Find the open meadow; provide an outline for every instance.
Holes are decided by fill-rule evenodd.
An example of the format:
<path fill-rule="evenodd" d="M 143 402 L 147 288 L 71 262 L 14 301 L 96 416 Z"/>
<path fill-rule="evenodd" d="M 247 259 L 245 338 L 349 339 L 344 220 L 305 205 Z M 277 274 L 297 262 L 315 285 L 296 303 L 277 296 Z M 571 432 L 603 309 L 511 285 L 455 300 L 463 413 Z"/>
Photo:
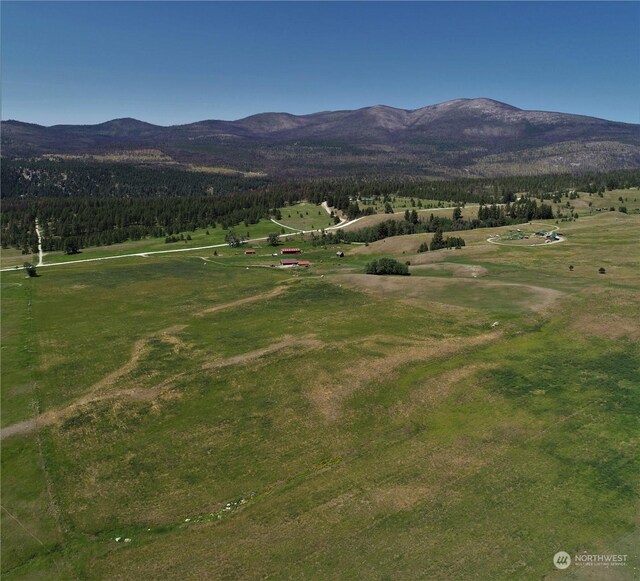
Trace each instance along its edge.
<path fill-rule="evenodd" d="M 301 230 L 305 231 L 323 229 L 336 225 L 333 217 L 329 215 L 325 209 L 318 205 L 305 202 L 297 203 L 278 209 L 282 217 L 276 221 L 285 225 L 287 230 Z"/>
<path fill-rule="evenodd" d="M 640 214 L 640 191 L 636 188 L 618 189 L 606 190 L 600 193 L 591 193 L 579 191 L 574 194 L 576 197 L 573 199 L 567 195 L 559 202 L 552 203 L 554 210 L 554 216 L 560 212 L 567 214 L 572 210 L 577 216 L 589 216 L 600 212 L 617 211 L 621 208 L 625 208 L 628 213 Z"/>
<path fill-rule="evenodd" d="M 627 554 L 627 565 L 598 571 L 598 579 L 634 579 L 640 575 L 639 495 L 640 491 L 640 293 L 640 214 L 599 213 L 561 224 L 566 241 L 538 247 L 490 245 L 486 239 L 507 227 L 464 231 L 465 248 L 416 253 L 429 234 L 390 238 L 366 245 L 317 246 L 297 241 L 310 268 L 279 268 L 268 247 L 251 256 L 227 249 L 216 256 L 208 250 L 41 268 L 36 279 L 13 271 L 2 275 L 2 574 L 5 579 L 209 579 L 216 578 L 337 579 L 588 579 L 589 568 L 556 571 L 551 559 L 557 551 Z M 364 274 L 367 262 L 383 256 L 410 262 L 411 276 L 385 277 Z M 328 217 L 313 206 L 281 219 L 295 229 Z M 260 225 L 260 232 L 278 231 L 274 223 Z"/>
<path fill-rule="evenodd" d="M 182 239 L 178 234 L 176 240 L 167 243 L 164 237 L 147 237 L 141 240 L 131 241 L 104 246 L 95 246 L 83 249 L 77 254 L 69 255 L 61 251 L 45 252 L 46 263 L 71 262 L 86 259 L 91 259 L 170 251 L 211 246 L 225 246 L 225 237 L 231 230 L 248 240 L 263 239 L 274 233 L 289 238 L 298 231 L 321 229 L 336 225 L 333 219 L 321 206 L 307 203 L 299 203 L 277 209 L 283 217 L 275 223 L 270 219 L 263 218 L 254 224 L 241 224 L 223 229 L 219 224 L 215 227 L 203 228 L 182 232 Z M 38 254 L 22 254 L 19 249 L 2 249 L 0 256 L 0 268 L 21 267 L 25 261 L 33 261 L 36 265 L 38 261 Z M 265 240 L 253 245 L 258 247 L 267 245 Z"/>

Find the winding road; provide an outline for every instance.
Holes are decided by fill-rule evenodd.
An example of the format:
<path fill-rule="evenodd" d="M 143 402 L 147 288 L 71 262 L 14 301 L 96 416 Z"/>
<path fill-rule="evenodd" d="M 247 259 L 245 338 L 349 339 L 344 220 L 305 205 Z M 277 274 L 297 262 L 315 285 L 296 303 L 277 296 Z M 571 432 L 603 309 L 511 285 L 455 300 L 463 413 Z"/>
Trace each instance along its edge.
<path fill-rule="evenodd" d="M 153 255 L 195 251 L 228 247 L 229 245 L 225 243 L 197 247 L 141 252 L 111 256 L 82 259 L 59 262 L 44 263 L 44 254 L 42 251 L 40 230 L 36 219 L 36 230 L 38 234 L 39 242 L 39 258 L 38 267 L 48 267 L 70 265 L 80 263 L 93 262 L 125 258 L 136 257 L 146 258 Z M 320 232 L 324 229 L 302 230 L 294 229 L 273 220 L 271 221 L 278 225 L 295 230 L 294 232 L 280 235 L 280 238 L 285 238 L 302 234 L 307 234 Z M 353 220 L 343 220 L 337 225 L 324 228 L 325 231 L 337 230 L 357 222 L 362 218 L 357 218 Z M 248 243 L 261 242 L 268 240 L 268 236 L 247 240 Z M 22 266 L 0 268 L 0 272 L 20 270 Z"/>
<path fill-rule="evenodd" d="M 146 258 L 153 255 L 157 255 L 222 248 L 228 247 L 227 243 L 195 247 L 131 253 L 111 256 L 81 259 L 58 262 L 45 263 L 42 249 L 40 229 L 36 218 L 36 230 L 38 237 L 39 260 L 37 266 L 42 268 L 46 267 L 63 266 L 80 263 L 104 261 L 124 258 L 139 257 Z M 352 220 L 343 218 L 340 223 L 323 229 L 301 230 L 297 230 L 276 221 L 272 219 L 271 221 L 280 226 L 294 230 L 294 232 L 280 235 L 280 239 L 303 234 L 317 233 L 323 231 L 332 231 L 344 228 L 360 221 L 368 216 L 363 216 Z M 430 212 L 454 209 L 456 206 L 451 207 L 433 208 L 420 210 L 419 212 Z M 23 266 L 14 266 L 10 267 L 1 268 L 0 272 L 6 272 L 19 270 Z M 268 240 L 268 236 L 247 240 L 248 243 L 262 242 Z M 320 205 L 330 214 L 332 209 L 324 202 Z M 477 207 L 476 205 L 468 205 L 464 208 L 470 208 Z M 399 215 L 404 214 L 403 210 L 392 215 Z M 497 242 L 491 242 L 494 244 L 502 244 Z M 556 231 L 559 227 L 554 227 Z M 564 241 L 562 239 L 555 242 Z"/>

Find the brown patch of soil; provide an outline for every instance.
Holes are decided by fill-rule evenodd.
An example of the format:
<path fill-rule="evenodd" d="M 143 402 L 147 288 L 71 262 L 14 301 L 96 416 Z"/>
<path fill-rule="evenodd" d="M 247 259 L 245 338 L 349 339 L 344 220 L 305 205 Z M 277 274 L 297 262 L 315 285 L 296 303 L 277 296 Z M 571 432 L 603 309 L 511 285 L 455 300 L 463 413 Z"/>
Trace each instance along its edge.
<path fill-rule="evenodd" d="M 336 282 L 346 283 L 359 290 L 379 296 L 392 295 L 400 301 L 419 306 L 425 306 L 425 297 L 430 297 L 429 292 L 435 290 L 445 293 L 448 288 L 457 283 L 461 283 L 465 285 L 477 285 L 489 289 L 511 287 L 515 290 L 522 289 L 530 292 L 533 296 L 522 298 L 521 303 L 532 311 L 542 311 L 566 294 L 558 290 L 530 285 L 466 278 L 407 277 L 399 276 L 378 276 L 362 274 L 346 274 L 344 275 L 331 275 L 330 280 Z M 474 306 L 471 301 L 470 307 Z"/>
<path fill-rule="evenodd" d="M 467 366 L 452 370 L 427 379 L 419 388 L 412 393 L 408 402 L 403 402 L 396 405 L 391 413 L 402 416 L 408 416 L 416 406 L 420 407 L 427 406 L 432 407 L 437 403 L 445 399 L 453 392 L 456 385 L 475 374 L 476 372 L 494 367 L 490 365 L 467 365 Z"/>
<path fill-rule="evenodd" d="M 105 400 L 127 398 L 143 401 L 152 400 L 165 391 L 171 388 L 184 373 L 173 376 L 151 388 L 131 388 L 100 394 L 90 393 L 80 398 L 71 404 L 61 409 L 47 411 L 31 419 L 17 423 L 2 429 L 0 439 L 4 439 L 13 435 L 30 433 L 36 429 L 55 424 L 70 417 L 83 406 Z"/>
<path fill-rule="evenodd" d="M 341 370 L 338 378 L 326 372 L 316 373 L 307 395 L 314 407 L 330 422 L 339 418 L 343 410 L 343 402 L 362 387 L 371 382 L 389 382 L 396 376 L 398 368 L 408 363 L 416 361 L 423 363 L 445 357 L 449 357 L 466 349 L 478 347 L 500 337 L 500 332 L 493 332 L 470 338 L 459 337 L 444 339 L 437 342 L 429 341 L 417 341 L 407 342 L 398 349 L 398 345 L 389 354 L 372 359 L 362 359 L 346 369 Z M 381 346 L 375 337 L 361 342 L 364 349 L 368 344 L 376 350 Z"/>
<path fill-rule="evenodd" d="M 584 313 L 572 322 L 571 327 L 580 334 L 595 335 L 615 340 L 625 338 L 636 340 L 640 340 L 640 328 L 634 320 L 629 320 L 618 315 L 603 313 Z"/>
<path fill-rule="evenodd" d="M 481 266 L 475 265 L 442 262 L 438 262 L 430 264 L 425 264 L 413 265 L 413 260 L 412 262 L 411 271 L 428 270 L 434 270 L 451 272 L 458 277 L 468 277 L 475 278 L 487 275 L 489 270 Z"/>
<path fill-rule="evenodd" d="M 260 349 L 250 352 L 210 362 L 203 364 L 202 369 L 208 369 L 219 368 L 238 364 L 242 364 L 259 359 L 264 356 L 284 349 L 295 348 L 297 349 L 303 346 L 312 348 L 321 346 L 324 342 L 311 337 L 298 337 L 286 336 L 280 341 Z"/>
<path fill-rule="evenodd" d="M 370 496 L 372 502 L 384 509 L 390 510 L 394 512 L 413 508 L 416 504 L 432 495 L 433 491 L 427 487 L 415 485 L 394 485 L 378 489 L 371 491 Z"/>
<path fill-rule="evenodd" d="M 188 349 L 189 346 L 181 339 L 174 334 L 183 330 L 187 325 L 176 325 L 161 331 L 158 335 L 159 339 L 164 342 L 172 346 L 175 353 L 178 353 L 183 350 Z"/>
<path fill-rule="evenodd" d="M 281 294 L 287 290 L 287 286 L 278 286 L 269 292 L 227 303 L 210 307 L 194 315 L 199 317 L 219 311 L 240 306 L 267 299 L 272 298 Z"/>

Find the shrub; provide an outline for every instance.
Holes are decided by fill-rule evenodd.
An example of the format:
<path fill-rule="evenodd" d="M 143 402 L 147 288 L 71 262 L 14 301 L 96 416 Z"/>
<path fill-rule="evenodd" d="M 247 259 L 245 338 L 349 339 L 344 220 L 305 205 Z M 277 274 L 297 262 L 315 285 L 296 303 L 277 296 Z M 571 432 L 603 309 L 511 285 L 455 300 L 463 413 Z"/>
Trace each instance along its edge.
<path fill-rule="evenodd" d="M 409 270 L 407 265 L 390 258 L 380 258 L 382 259 L 374 260 L 366 265 L 366 274 L 385 275 L 410 275 Z"/>

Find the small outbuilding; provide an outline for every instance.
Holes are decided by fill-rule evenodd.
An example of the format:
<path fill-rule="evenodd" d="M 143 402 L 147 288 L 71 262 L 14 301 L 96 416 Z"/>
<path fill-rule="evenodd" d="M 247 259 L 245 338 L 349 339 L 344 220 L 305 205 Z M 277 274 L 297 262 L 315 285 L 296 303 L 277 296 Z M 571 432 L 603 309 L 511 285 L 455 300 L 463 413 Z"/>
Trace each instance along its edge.
<path fill-rule="evenodd" d="M 336 256 L 342 258 L 340 257 L 344 257 L 344 252 L 340 251 L 338 251 L 337 253 L 336 251 Z"/>
<path fill-rule="evenodd" d="M 303 267 L 308 267 L 312 264 L 308 261 L 298 261 L 298 266 Z"/>
<path fill-rule="evenodd" d="M 248 249 L 244 251 L 245 256 L 246 255 L 254 255 L 256 254 L 256 250 L 254 249 Z"/>
<path fill-rule="evenodd" d="M 298 265 L 298 261 L 294 259 L 282 259 L 284 260 L 280 260 L 280 265 L 289 267 Z"/>

